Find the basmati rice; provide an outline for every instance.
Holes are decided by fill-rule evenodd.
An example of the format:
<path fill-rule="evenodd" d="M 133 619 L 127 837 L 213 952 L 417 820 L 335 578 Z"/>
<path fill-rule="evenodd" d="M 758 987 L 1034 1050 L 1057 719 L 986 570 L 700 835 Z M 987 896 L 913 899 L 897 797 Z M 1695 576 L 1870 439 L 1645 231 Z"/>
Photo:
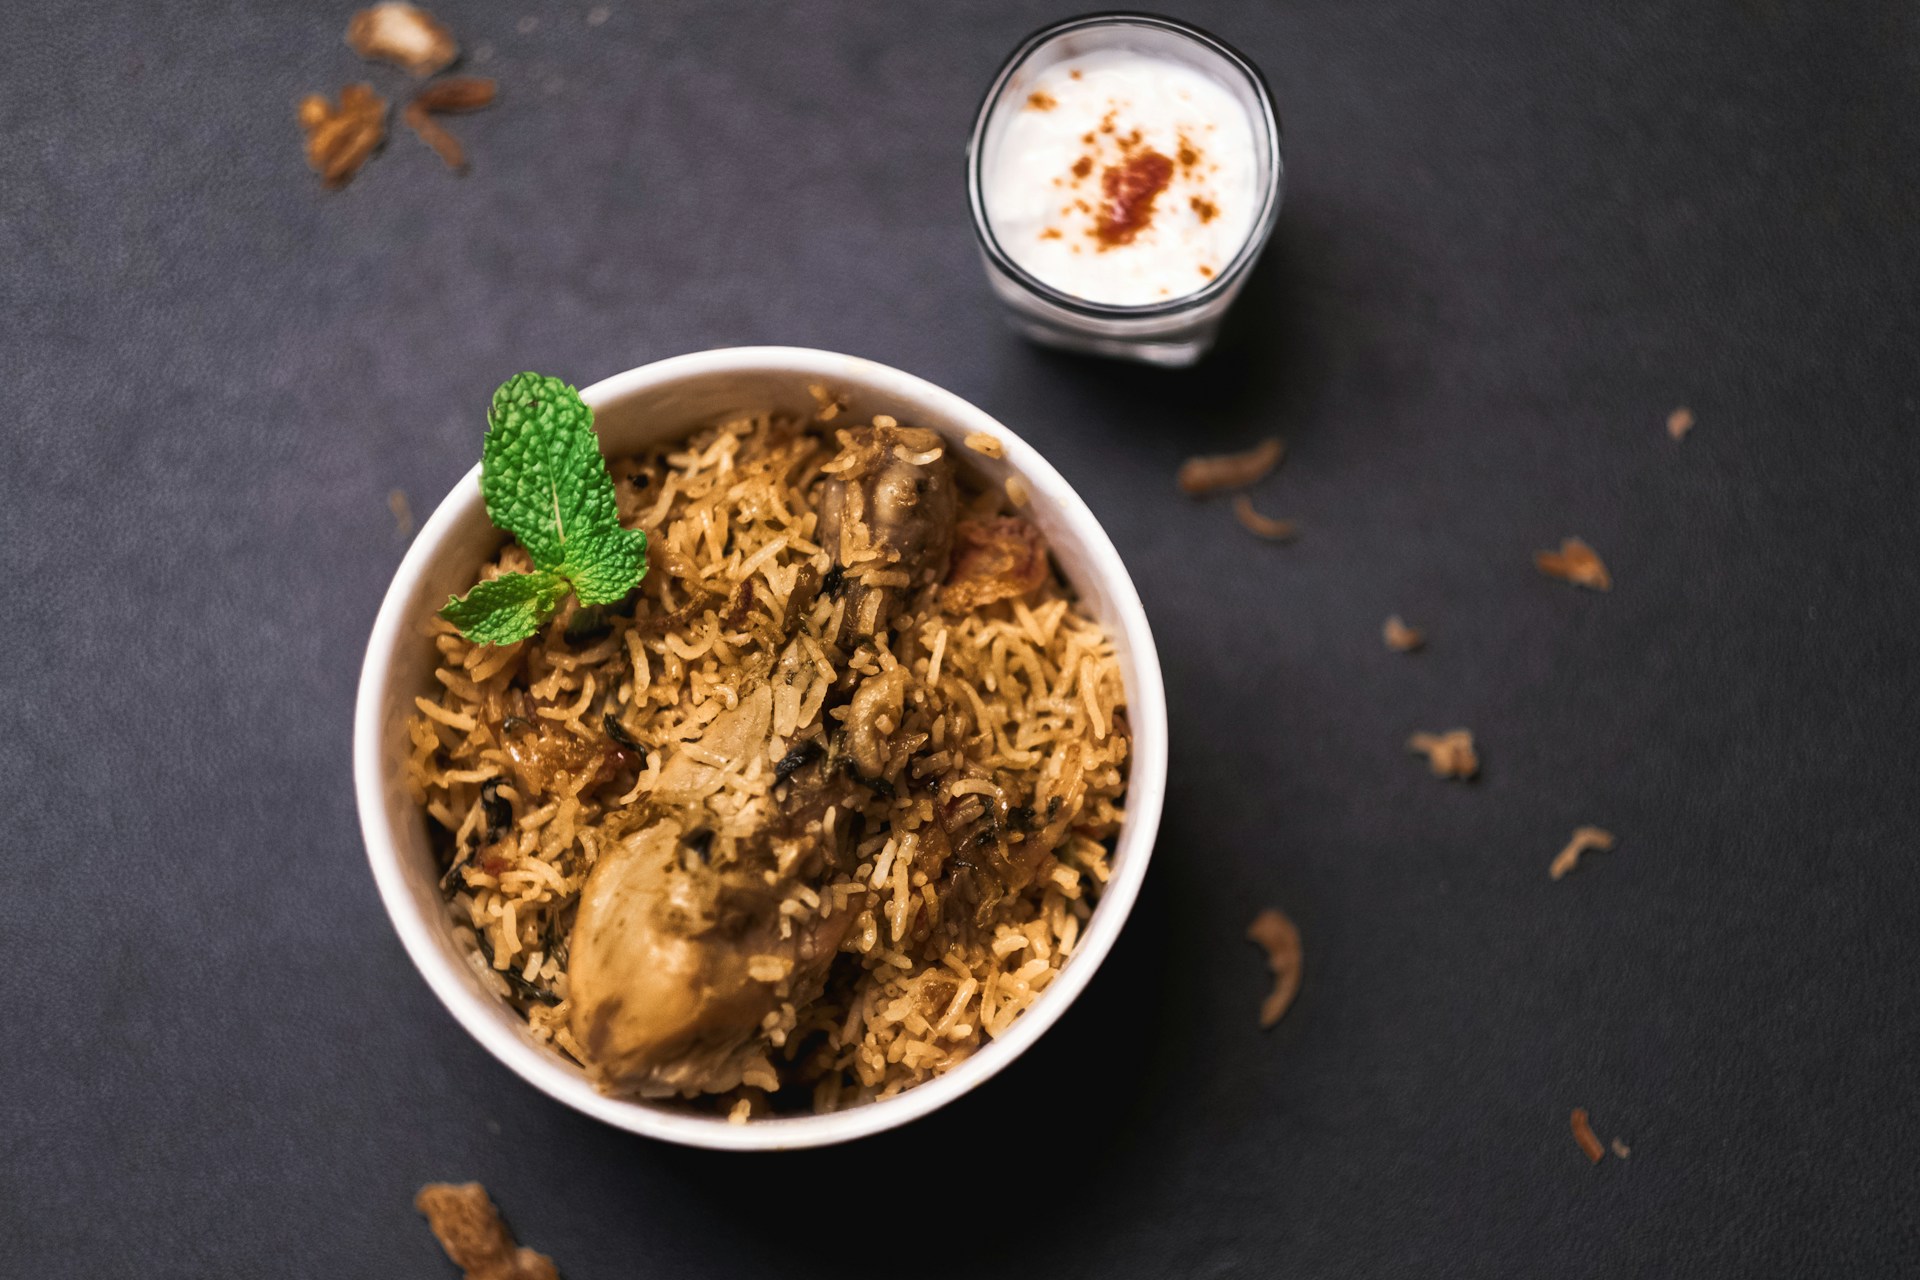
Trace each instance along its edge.
<path fill-rule="evenodd" d="M 814 421 L 746 417 L 611 465 L 622 521 L 647 531 L 652 569 L 626 606 L 587 611 L 570 601 L 539 636 L 504 648 L 471 645 L 437 618 L 431 630 L 444 673 L 410 725 L 410 785 L 441 834 L 449 912 L 480 973 L 526 1017 L 532 1034 L 592 1068 L 569 1025 L 567 964 L 574 911 L 594 863 L 649 823 L 668 760 L 683 755 L 716 822 L 711 857 L 731 858 L 752 814 L 789 785 L 773 766 L 796 741 L 847 731 L 845 705 L 828 700 L 858 678 L 900 671 L 901 707 L 876 721 L 891 750 L 907 754 L 894 795 L 876 790 L 856 814 L 828 807 L 817 827 L 830 843 L 856 818 L 857 863 L 786 891 L 780 924 L 855 912 L 818 999 L 784 1002 L 763 1020 L 755 1042 L 765 1056 L 707 1104 L 736 1122 L 794 1105 L 827 1111 L 890 1095 L 949 1070 L 1028 1009 L 1070 957 L 1110 870 L 1108 845 L 1119 827 L 1129 749 L 1121 674 L 1112 644 L 1054 575 L 1025 595 L 946 613 L 928 588 L 856 653 L 840 656 L 834 642 L 854 595 L 833 598 L 818 586 L 834 565 L 881 558 L 862 528 L 842 524 L 838 548 L 817 546 L 819 493 L 846 441 L 823 423 L 840 409 L 828 398 Z M 919 832 L 946 822 L 988 822 L 1010 849 L 1049 847 L 1024 883 L 992 901 L 959 897 L 955 855 L 935 869 Z M 775 693 L 767 758 L 732 760 L 696 743 L 707 725 L 764 681 L 792 638 L 798 667 Z M 962 518 L 989 519 L 1031 499 L 1016 476 L 975 486 Z M 753 956 L 753 978 L 777 989 L 792 967 L 784 957 Z M 524 551 L 509 543 L 485 575 L 528 569 Z M 908 574 L 868 569 L 868 581 L 904 589 Z M 879 591 L 858 597 L 872 629 Z"/>

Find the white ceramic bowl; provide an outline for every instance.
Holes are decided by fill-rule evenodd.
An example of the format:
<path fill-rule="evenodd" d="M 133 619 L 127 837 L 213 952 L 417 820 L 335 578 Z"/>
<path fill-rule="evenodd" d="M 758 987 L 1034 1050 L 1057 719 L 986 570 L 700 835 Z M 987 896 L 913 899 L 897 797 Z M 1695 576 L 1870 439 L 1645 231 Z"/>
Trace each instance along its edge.
<path fill-rule="evenodd" d="M 415 698 L 433 688 L 434 651 L 425 637 L 425 623 L 450 594 L 466 589 L 502 539 L 486 517 L 475 467 L 440 504 L 409 549 L 383 601 L 368 647 L 358 691 L 354 737 L 355 788 L 365 843 L 381 896 L 410 958 L 455 1019 L 498 1059 L 537 1088 L 580 1111 L 629 1131 L 689 1145 L 721 1149 L 790 1149 L 844 1141 L 900 1125 L 954 1100 L 1011 1063 L 1061 1015 L 1086 985 L 1121 931 L 1144 877 L 1162 808 L 1167 770 L 1167 729 L 1162 678 L 1152 637 L 1134 587 L 1109 538 L 1074 491 L 1029 445 L 979 409 L 917 377 L 858 358 L 801 348 L 757 347 L 715 350 L 663 360 L 613 377 L 582 390 L 607 454 L 616 456 L 745 411 L 812 411 L 809 384 L 825 384 L 846 401 L 855 422 L 884 411 L 906 424 L 935 430 L 955 444 L 976 431 L 1001 440 L 1005 457 L 996 461 L 960 447 L 953 452 L 993 484 L 1016 472 L 1031 492 L 1029 515 L 1045 534 L 1059 568 L 1117 643 L 1134 739 L 1124 818 L 1110 876 L 1072 959 L 1014 1026 L 952 1071 L 891 1098 L 826 1115 L 773 1118 L 738 1124 L 665 1104 L 606 1096 L 574 1064 L 529 1036 L 523 1021 L 472 972 L 453 940 L 424 816 L 402 783 L 406 722 Z"/>

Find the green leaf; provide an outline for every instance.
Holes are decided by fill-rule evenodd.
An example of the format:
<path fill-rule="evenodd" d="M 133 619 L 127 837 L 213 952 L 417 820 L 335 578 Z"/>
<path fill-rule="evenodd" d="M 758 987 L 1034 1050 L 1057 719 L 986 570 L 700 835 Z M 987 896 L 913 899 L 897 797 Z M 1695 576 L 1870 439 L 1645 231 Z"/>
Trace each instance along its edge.
<path fill-rule="evenodd" d="M 585 604 L 594 605 L 615 603 L 625 597 L 647 570 L 646 539 L 643 531 L 616 528 L 611 535 L 575 540 L 570 543 L 568 557 L 558 571 L 570 580 L 579 599 Z"/>
<path fill-rule="evenodd" d="M 464 598 L 451 597 L 439 614 L 454 625 L 469 642 L 492 645 L 505 645 L 527 638 L 552 616 L 568 591 L 568 581 L 556 574 L 542 571 L 534 573 L 509 573 L 477 584 Z"/>
<path fill-rule="evenodd" d="M 494 394 L 484 446 L 481 487 L 490 517 L 497 526 L 513 533 L 540 569 L 562 572 L 570 560 L 585 573 L 608 561 L 608 554 L 583 544 L 612 540 L 624 533 L 618 521 L 614 487 L 592 428 L 592 414 L 573 388 L 559 379 L 525 371 L 508 380 Z"/>
<path fill-rule="evenodd" d="M 647 570 L 645 534 L 619 524 L 615 489 L 593 429 L 593 416 L 574 388 L 559 379 L 525 371 L 508 380 L 493 395 L 483 449 L 481 491 L 493 524 L 514 535 L 538 568 L 535 574 L 510 574 L 478 585 L 465 600 L 452 600 L 442 612 L 472 642 L 503 645 L 527 637 L 551 616 L 570 588 L 586 606 L 618 602 L 630 592 Z"/>

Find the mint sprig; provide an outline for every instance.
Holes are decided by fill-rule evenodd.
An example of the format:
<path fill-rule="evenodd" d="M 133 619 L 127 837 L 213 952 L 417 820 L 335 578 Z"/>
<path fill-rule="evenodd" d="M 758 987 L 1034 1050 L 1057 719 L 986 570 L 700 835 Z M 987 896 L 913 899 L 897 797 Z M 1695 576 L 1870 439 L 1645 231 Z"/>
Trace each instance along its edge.
<path fill-rule="evenodd" d="M 511 378 L 494 393 L 483 448 L 481 490 L 493 524 L 515 536 L 534 562 L 537 572 L 504 574 L 477 584 L 465 597 L 453 597 L 439 612 L 471 642 L 500 646 L 526 638 L 552 617 L 570 590 L 584 604 L 609 604 L 624 598 L 646 573 L 645 534 L 619 525 L 613 482 L 593 430 L 593 416 L 574 388 L 559 379 L 528 372 Z"/>
<path fill-rule="evenodd" d="M 478 583 L 464 598 L 451 598 L 439 613 L 471 642 L 490 645 L 507 645 L 530 635 L 555 612 L 569 590 L 568 582 L 557 574 L 541 571 L 533 573 L 511 573 Z"/>

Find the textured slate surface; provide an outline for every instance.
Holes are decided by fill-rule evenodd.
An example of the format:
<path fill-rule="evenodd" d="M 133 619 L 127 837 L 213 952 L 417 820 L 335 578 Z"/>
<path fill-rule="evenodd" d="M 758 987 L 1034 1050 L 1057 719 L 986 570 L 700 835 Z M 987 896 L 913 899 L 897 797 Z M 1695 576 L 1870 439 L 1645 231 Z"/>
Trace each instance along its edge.
<path fill-rule="evenodd" d="M 959 160 L 975 99 L 1006 49 L 1056 11 L 1025 4 L 607 5 L 437 5 L 503 87 L 499 109 L 454 123 L 475 157 L 464 181 L 403 135 L 343 194 L 324 194 L 299 162 L 292 101 L 364 73 L 338 41 L 348 5 L 21 5 L 0 48 L 0 380 L 10 392 L 0 484 L 5 730 L 0 736 L 0 939 L 9 973 L 0 1066 L 0 1271 L 12 1275 L 450 1275 L 408 1204 L 422 1180 L 479 1178 L 568 1276 L 843 1275 L 1887 1275 L 1920 1269 L 1914 1049 L 1920 1012 L 1915 478 L 1920 478 L 1920 19 L 1911 5 L 1739 0 L 1624 5 L 1322 0 L 1184 9 L 1266 67 L 1287 117 L 1292 194 L 1274 245 L 1220 352 L 1198 372 L 1168 375 L 1043 354 L 1005 332 L 973 260 Z M 590 380 L 666 354 L 750 341 L 823 345 L 902 365 L 971 398 L 1043 447 L 1111 527 L 1166 653 L 1176 761 L 1160 852 L 1133 925 L 1082 1003 L 1017 1067 L 947 1113 L 853 1148 L 774 1158 L 703 1155 L 624 1136 L 548 1103 L 495 1064 L 445 1016 L 400 953 L 363 865 L 348 780 L 348 714 L 364 637 L 402 546 L 385 500 L 399 486 L 423 515 L 476 456 L 486 394 L 523 366 Z M 1264 547 L 1170 489 L 1177 459 L 1275 430 L 1293 453 L 1260 502 L 1305 527 L 1296 546 Z M 1310 969 L 1281 1028 L 1253 1030 L 1263 972 L 1240 930 L 1269 901 L 1300 922 Z M 1464 724 L 1480 736 L 1486 776 L 1470 788 L 1432 781 L 1400 745 L 1409 730 Z M 1527 560 L 1568 533 L 1599 547 L 1618 582 L 1604 597 L 1546 582 Z M 1554 885 L 1545 864 L 1576 824 L 1609 826 L 1621 845 Z M 1634 1154 L 1590 1169 L 1566 1132 L 1576 1104 Z M 1400 658 L 1377 640 L 1390 611 L 1430 629 L 1430 651 Z M 1679 402 L 1701 422 L 1679 446 L 1661 428 Z"/>

